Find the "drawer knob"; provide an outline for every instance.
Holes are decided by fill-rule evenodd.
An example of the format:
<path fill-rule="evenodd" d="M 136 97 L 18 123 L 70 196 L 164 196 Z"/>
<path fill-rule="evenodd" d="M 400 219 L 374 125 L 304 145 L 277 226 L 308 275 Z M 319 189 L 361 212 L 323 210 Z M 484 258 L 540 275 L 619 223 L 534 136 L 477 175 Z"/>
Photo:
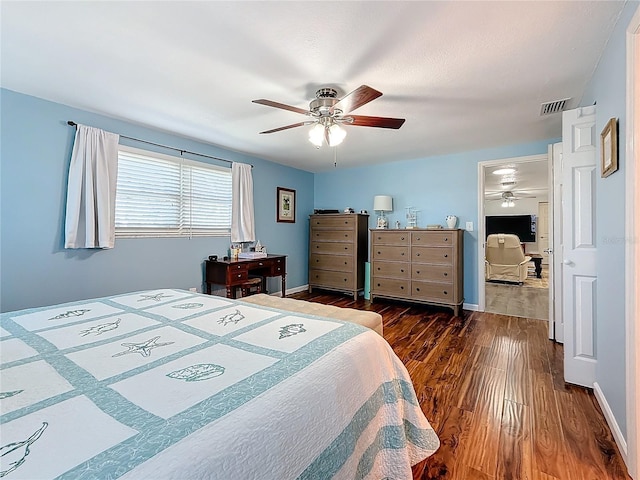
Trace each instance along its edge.
<path fill-rule="evenodd" d="M 446 236 L 444 239 L 445 242 L 449 240 L 448 239 Z"/>
<path fill-rule="evenodd" d="M 447 292 L 447 291 L 443 291 L 443 292 L 446 296 Z"/>
<path fill-rule="evenodd" d="M 416 273 L 419 274 L 420 274 L 420 270 L 417 270 Z"/>
<path fill-rule="evenodd" d="M 344 249 L 347 250 L 348 250 L 348 247 L 345 246 Z"/>
<path fill-rule="evenodd" d="M 379 283 L 376 285 L 379 287 L 382 285 Z"/>
<path fill-rule="evenodd" d="M 346 261 L 343 263 L 346 265 L 349 263 Z"/>
<path fill-rule="evenodd" d="M 401 256 L 404 256 L 405 255 L 403 251 L 401 254 Z"/>
<path fill-rule="evenodd" d="M 418 291 L 419 293 L 420 289 L 419 286 L 418 288 L 417 286 L 416 291 Z"/>
<path fill-rule="evenodd" d="M 445 272 L 444 275 L 445 277 L 448 276 L 448 273 Z"/>
<path fill-rule="evenodd" d="M 415 255 L 419 257 L 420 255 L 420 253 L 418 253 Z"/>
<path fill-rule="evenodd" d="M 344 278 L 344 281 L 347 282 L 347 278 Z"/>
<path fill-rule="evenodd" d="M 241 278 L 243 276 L 240 274 L 238 274 L 238 278 Z"/>
<path fill-rule="evenodd" d="M 418 237 L 416 239 L 417 241 L 421 241 L 419 240 L 422 238 Z"/>
<path fill-rule="evenodd" d="M 444 257 L 447 258 L 448 256 L 448 254 L 444 254 Z"/>
<path fill-rule="evenodd" d="M 404 286 L 400 286 L 400 289 L 404 289 Z"/>
<path fill-rule="evenodd" d="M 382 253 L 379 251 L 376 253 L 379 255 Z"/>
<path fill-rule="evenodd" d="M 348 234 L 343 235 L 346 237 L 348 237 Z"/>
<path fill-rule="evenodd" d="M 404 240 L 405 238 L 406 237 L 401 237 L 401 240 Z"/>
<path fill-rule="evenodd" d="M 380 271 L 380 267 L 377 267 L 377 270 Z"/>
<path fill-rule="evenodd" d="M 404 273 L 404 269 L 400 269 L 400 272 L 403 273 Z"/>

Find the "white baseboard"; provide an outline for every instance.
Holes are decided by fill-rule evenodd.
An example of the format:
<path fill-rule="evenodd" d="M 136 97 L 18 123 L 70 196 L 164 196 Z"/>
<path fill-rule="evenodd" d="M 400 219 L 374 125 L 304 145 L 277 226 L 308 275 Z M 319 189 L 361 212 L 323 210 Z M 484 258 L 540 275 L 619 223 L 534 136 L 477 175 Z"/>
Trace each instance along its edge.
<path fill-rule="evenodd" d="M 627 443 L 624 437 L 609 405 L 597 381 L 593 386 L 594 394 L 603 412 L 608 425 L 611 430 L 616 443 L 623 459 L 628 469 L 627 458 Z"/>
<path fill-rule="evenodd" d="M 308 289 L 308 285 L 302 285 L 300 286 L 291 288 L 286 290 L 285 295 L 288 295 L 305 291 L 309 290 Z M 277 296 L 281 296 L 281 291 L 275 291 L 270 294 L 270 295 Z"/>
<path fill-rule="evenodd" d="M 464 302 L 462 307 L 464 310 L 477 311 L 478 311 L 479 308 L 478 304 L 474 304 L 465 303 Z"/>

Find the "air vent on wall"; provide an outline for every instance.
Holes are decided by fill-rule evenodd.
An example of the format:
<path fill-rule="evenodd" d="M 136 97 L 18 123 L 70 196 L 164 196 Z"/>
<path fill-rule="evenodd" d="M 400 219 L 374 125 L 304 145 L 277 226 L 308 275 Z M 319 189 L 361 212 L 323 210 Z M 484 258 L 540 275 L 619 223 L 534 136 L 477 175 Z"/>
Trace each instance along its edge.
<path fill-rule="evenodd" d="M 541 104 L 541 108 L 540 113 L 541 116 L 553 114 L 564 111 L 567 103 L 571 98 L 566 98 L 564 99 L 558 100 Z"/>

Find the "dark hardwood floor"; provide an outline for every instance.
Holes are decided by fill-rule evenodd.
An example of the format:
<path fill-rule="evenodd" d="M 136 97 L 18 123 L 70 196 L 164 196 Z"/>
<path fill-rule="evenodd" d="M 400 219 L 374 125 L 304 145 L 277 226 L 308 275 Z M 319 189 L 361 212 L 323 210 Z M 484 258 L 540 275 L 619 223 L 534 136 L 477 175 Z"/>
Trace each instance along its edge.
<path fill-rule="evenodd" d="M 455 318 L 451 310 L 380 300 L 374 303 L 328 292 L 296 293 L 292 298 L 379 312 L 383 316 L 384 336 L 409 371 L 422 409 L 440 438 L 442 447 L 432 456 L 414 467 L 414 480 L 439 479 L 484 479 L 585 480 L 628 479 L 625 466 L 594 395 L 590 390 L 565 384 L 563 380 L 563 346 L 548 340 L 546 321 L 495 314 L 465 311 Z"/>

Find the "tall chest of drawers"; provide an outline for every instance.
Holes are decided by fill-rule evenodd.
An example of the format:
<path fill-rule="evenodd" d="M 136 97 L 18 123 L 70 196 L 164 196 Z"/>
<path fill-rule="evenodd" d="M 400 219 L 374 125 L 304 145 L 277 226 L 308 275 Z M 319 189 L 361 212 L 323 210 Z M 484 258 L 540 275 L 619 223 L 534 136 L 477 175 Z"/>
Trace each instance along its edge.
<path fill-rule="evenodd" d="M 412 230 L 371 230 L 371 300 L 377 297 L 382 297 L 407 300 L 415 302 L 449 306 L 453 308 L 454 314 L 458 315 L 463 302 L 463 231 L 458 229 L 436 230 L 414 229 Z"/>
<path fill-rule="evenodd" d="M 359 292 L 364 289 L 364 266 L 367 258 L 368 234 L 368 215 L 362 214 L 317 214 L 310 217 L 309 292 L 314 288 L 319 288 L 351 293 L 356 300 Z"/>

